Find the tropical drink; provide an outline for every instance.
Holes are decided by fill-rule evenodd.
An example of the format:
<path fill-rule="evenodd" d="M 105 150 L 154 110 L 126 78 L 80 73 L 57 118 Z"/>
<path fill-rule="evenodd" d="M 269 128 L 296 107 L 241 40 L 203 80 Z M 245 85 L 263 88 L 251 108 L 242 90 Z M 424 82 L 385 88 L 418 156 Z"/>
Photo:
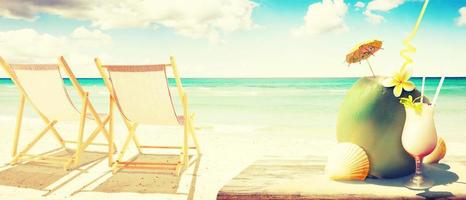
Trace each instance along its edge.
<path fill-rule="evenodd" d="M 411 189 L 418 189 L 420 190 L 429 188 L 433 185 L 432 181 L 426 179 L 422 174 L 422 159 L 434 150 L 437 142 L 437 136 L 433 118 L 434 112 L 433 106 L 423 103 L 417 107 L 405 105 L 406 119 L 402 135 L 402 144 L 404 148 L 409 154 L 415 158 L 416 164 L 416 171 L 414 175 L 405 186 Z"/>
<path fill-rule="evenodd" d="M 437 136 L 435 127 L 433 119 L 434 110 L 432 106 L 423 103 L 421 112 L 419 112 L 414 109 L 409 107 L 405 107 L 406 115 L 406 120 L 403 131 L 402 136 L 402 144 L 404 148 L 408 153 L 414 157 L 417 156 L 422 157 L 426 156 L 432 152 L 435 148 L 437 140 Z"/>

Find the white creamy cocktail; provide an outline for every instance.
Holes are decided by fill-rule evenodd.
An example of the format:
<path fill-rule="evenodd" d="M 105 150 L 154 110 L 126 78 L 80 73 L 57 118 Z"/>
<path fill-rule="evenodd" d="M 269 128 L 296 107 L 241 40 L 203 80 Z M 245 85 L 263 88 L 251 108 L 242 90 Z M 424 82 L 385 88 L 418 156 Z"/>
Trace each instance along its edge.
<path fill-rule="evenodd" d="M 414 107 L 405 105 L 406 119 L 402 135 L 402 144 L 404 148 L 409 154 L 415 158 L 416 164 L 416 170 L 414 175 L 405 186 L 411 189 L 417 189 L 422 190 L 433 186 L 433 182 L 425 178 L 422 174 L 422 159 L 434 150 L 437 142 L 437 135 L 433 117 L 434 113 L 434 107 L 428 104 L 423 103 L 419 110 Z"/>
<path fill-rule="evenodd" d="M 419 112 L 414 109 L 409 107 L 405 107 L 406 115 L 406 120 L 403 131 L 402 138 L 402 143 L 404 148 L 408 153 L 414 157 L 418 156 L 423 157 L 431 153 L 434 149 L 436 145 L 437 139 L 436 129 L 433 118 L 434 112 L 434 108 L 427 104 L 422 104 L 422 111 Z"/>

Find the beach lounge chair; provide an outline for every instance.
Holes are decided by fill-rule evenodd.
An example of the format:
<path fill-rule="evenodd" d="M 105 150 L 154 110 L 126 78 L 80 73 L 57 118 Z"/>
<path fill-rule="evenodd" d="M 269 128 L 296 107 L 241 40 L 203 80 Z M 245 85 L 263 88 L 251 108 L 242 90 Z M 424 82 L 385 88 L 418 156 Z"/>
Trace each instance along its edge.
<path fill-rule="evenodd" d="M 170 57 L 170 64 L 142 65 L 103 65 L 98 58 L 95 59 L 96 65 L 111 95 L 111 103 L 116 105 L 121 115 L 128 130 L 128 134 L 121 150 L 116 160 L 113 164 L 113 171 L 115 172 L 122 168 L 131 169 L 154 169 L 173 170 L 178 175 L 189 165 L 189 161 L 188 149 L 196 149 L 198 157 L 200 154 L 199 145 L 194 132 L 193 119 L 194 115 L 189 112 L 187 95 L 184 91 L 174 58 Z M 183 146 L 155 146 L 141 145 L 138 140 L 135 132 L 136 127 L 140 124 L 177 126 L 184 128 Z M 134 161 L 144 148 L 155 149 L 177 149 L 181 150 L 176 163 L 138 162 Z M 166 71 L 169 66 L 172 69 L 183 109 L 183 116 L 177 115 L 174 108 L 170 93 Z M 124 161 L 122 159 L 132 140 L 140 153 L 131 159 Z M 189 136 L 194 143 L 195 147 L 189 147 L 188 142 Z"/>
<path fill-rule="evenodd" d="M 65 170 L 76 167 L 80 164 L 81 156 L 84 150 L 91 144 L 100 145 L 108 145 L 109 151 L 109 161 L 114 151 L 114 145 L 102 144 L 92 143 L 98 134 L 101 133 L 106 137 L 107 141 L 111 141 L 112 134 L 105 129 L 105 125 L 110 121 L 110 116 L 103 116 L 103 120 L 89 100 L 88 93 L 81 87 L 64 58 L 60 57 L 57 64 L 9 64 L 0 57 L 0 64 L 19 90 L 20 95 L 19 110 L 17 116 L 16 126 L 13 139 L 12 160 L 9 164 L 14 164 L 32 161 L 59 164 L 63 164 Z M 39 115 L 41 119 L 46 125 L 32 140 L 22 151 L 18 152 L 18 146 L 22 124 L 23 112 L 26 101 L 29 102 L 35 112 Z M 28 154 L 31 148 L 36 145 L 40 139 L 50 131 L 60 144 L 60 148 L 55 150 L 70 152 L 64 156 L 52 156 L 58 151 L 50 151 L 39 154 Z M 79 122 L 79 128 L 76 140 L 64 140 L 62 136 L 54 126 L 60 121 Z M 73 102 L 64 84 L 60 69 L 66 73 L 82 101 L 82 105 L 80 111 Z M 94 121 L 97 126 L 85 141 L 84 138 L 85 122 L 88 120 Z M 67 148 L 71 145 L 76 146 L 74 150 Z"/>

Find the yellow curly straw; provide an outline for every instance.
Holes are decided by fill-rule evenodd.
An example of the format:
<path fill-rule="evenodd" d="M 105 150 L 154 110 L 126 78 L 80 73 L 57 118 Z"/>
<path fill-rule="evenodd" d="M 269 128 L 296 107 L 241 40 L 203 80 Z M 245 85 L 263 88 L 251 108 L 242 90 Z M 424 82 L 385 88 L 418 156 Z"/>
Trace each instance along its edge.
<path fill-rule="evenodd" d="M 411 52 L 412 53 L 416 52 L 416 48 L 410 44 L 411 40 L 415 37 L 418 30 L 420 24 L 422 20 L 427 6 L 429 2 L 429 0 L 425 0 L 421 11 L 414 28 L 410 35 L 403 41 L 404 46 L 406 48 L 400 51 L 400 56 L 404 58 L 405 60 L 400 70 L 400 72 L 402 72 L 406 70 L 407 65 L 408 65 L 414 62 L 413 61 L 409 56 L 408 57 L 405 53 Z"/>

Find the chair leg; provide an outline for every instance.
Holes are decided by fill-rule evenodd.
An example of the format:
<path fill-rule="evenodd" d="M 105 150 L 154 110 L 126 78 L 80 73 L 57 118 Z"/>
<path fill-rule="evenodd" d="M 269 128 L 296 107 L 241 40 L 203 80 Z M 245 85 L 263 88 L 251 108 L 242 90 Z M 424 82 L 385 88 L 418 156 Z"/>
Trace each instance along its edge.
<path fill-rule="evenodd" d="M 183 146 L 183 159 L 182 163 L 185 168 L 187 168 L 189 156 L 188 153 L 188 141 L 189 123 L 185 123 L 184 127 L 184 131 Z"/>
<path fill-rule="evenodd" d="M 25 149 L 15 156 L 11 162 L 11 164 L 16 164 L 19 158 L 23 155 L 27 153 L 42 137 L 55 125 L 57 121 L 53 121 L 47 125 L 33 140 L 33 141 L 28 144 Z"/>
<path fill-rule="evenodd" d="M 83 149 L 86 149 L 89 144 L 93 141 L 98 134 L 98 133 L 102 132 L 105 137 L 106 138 L 108 143 L 113 145 L 114 150 L 116 149 L 116 145 L 115 144 L 110 142 L 111 138 L 110 139 L 111 135 L 105 127 L 108 122 L 110 119 L 111 118 L 110 115 L 102 121 L 99 116 L 92 104 L 88 104 L 88 109 L 91 114 L 94 118 L 95 124 L 96 122 L 97 128 L 91 134 L 88 138 L 84 144 Z M 112 102 L 109 103 L 112 104 Z"/>
<path fill-rule="evenodd" d="M 12 156 L 12 157 L 16 156 L 17 152 L 18 142 L 19 137 L 21 128 L 23 115 L 25 102 L 25 98 L 24 94 L 21 94 L 20 99 L 18 112 L 17 117 L 15 130 L 15 134 L 13 139 Z"/>
<path fill-rule="evenodd" d="M 123 157 L 128 147 L 130 142 L 133 138 L 134 130 L 135 127 L 133 126 L 129 128 L 129 133 L 121 150 L 119 154 L 115 163 L 113 163 L 114 171 L 116 167 L 117 163 L 118 165 L 118 161 L 120 161 Z"/>
<path fill-rule="evenodd" d="M 142 150 L 140 146 L 141 146 L 139 142 L 138 138 L 136 134 L 133 134 L 133 141 L 135 145 L 136 146 L 139 153 L 139 154 L 143 154 Z M 135 126 L 134 129 L 136 128 Z"/>
<path fill-rule="evenodd" d="M 87 108 L 89 103 L 88 96 L 87 92 L 84 96 L 84 104 L 81 112 L 81 116 L 78 135 L 77 141 L 77 145 L 76 152 L 75 152 L 73 165 L 76 167 L 79 164 L 81 155 L 84 150 L 83 147 L 83 136 L 85 125 L 87 112 Z M 66 169 L 68 167 L 67 165 Z"/>
<path fill-rule="evenodd" d="M 62 147 L 62 148 L 66 149 L 66 145 L 63 138 L 62 138 L 58 132 L 55 128 L 55 127 L 52 126 L 51 129 L 52 132 L 55 137 L 58 141 Z M 49 119 L 44 115 L 41 113 L 39 112 L 41 111 L 36 110 L 43 121 L 47 124 L 51 123 Z"/>
<path fill-rule="evenodd" d="M 194 118 L 194 114 L 190 116 L 189 127 L 191 136 L 196 147 L 197 154 L 200 155 L 201 155 L 200 147 L 197 137 L 195 133 L 195 128 L 194 130 L 193 122 L 191 121 L 195 120 L 192 118 Z"/>
<path fill-rule="evenodd" d="M 86 149 L 88 145 L 90 145 L 95 138 L 102 130 L 104 128 L 102 124 L 100 124 L 96 121 L 97 126 L 98 126 L 90 135 L 86 141 L 83 145 L 83 149 Z M 101 123 L 106 124 L 109 120 L 110 118 L 108 118 L 106 119 Z"/>
<path fill-rule="evenodd" d="M 101 129 L 100 129 L 103 133 L 107 140 L 108 142 L 110 138 L 110 136 L 108 132 L 104 127 L 104 126 L 106 123 L 107 122 L 103 122 L 100 118 L 94 107 L 93 108 L 92 104 L 89 104 L 89 110 L 97 124 Z"/>
<path fill-rule="evenodd" d="M 137 137 L 136 134 L 133 134 L 132 139 L 137 149 L 139 154 L 142 154 L 142 150 L 140 146 L 141 146 Z M 138 125 L 139 124 L 135 123 L 132 125 L 131 126 L 130 122 L 125 119 L 123 120 L 125 120 L 125 124 L 127 127 L 128 131 L 131 131 L 132 128 L 134 133 L 135 132 L 135 128 L 136 129 Z"/>
<path fill-rule="evenodd" d="M 108 146 L 109 150 L 108 155 L 108 166 L 111 167 L 113 163 L 113 154 L 115 153 L 114 136 L 114 123 L 113 108 L 114 110 L 113 102 L 114 104 L 112 96 L 110 96 L 109 103 L 109 125 L 109 141 Z"/>

